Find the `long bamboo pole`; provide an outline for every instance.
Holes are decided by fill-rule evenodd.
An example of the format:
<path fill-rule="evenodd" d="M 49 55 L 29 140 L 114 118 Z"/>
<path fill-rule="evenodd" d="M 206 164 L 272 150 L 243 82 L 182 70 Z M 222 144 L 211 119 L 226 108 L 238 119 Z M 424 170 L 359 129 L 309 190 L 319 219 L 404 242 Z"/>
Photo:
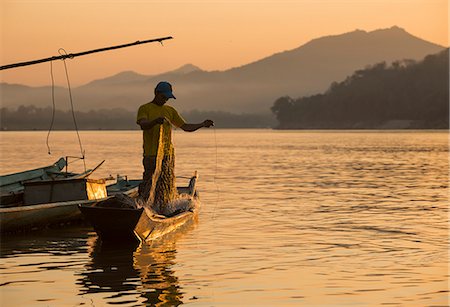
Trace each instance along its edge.
<path fill-rule="evenodd" d="M 5 65 L 0 67 L 0 70 L 2 70 L 14 68 L 24 66 L 32 65 L 45 62 L 61 59 L 73 58 L 79 56 L 100 52 L 111 50 L 128 47 L 141 44 L 156 42 L 160 42 L 166 40 L 174 38 L 170 36 L 166 37 L 134 42 L 132 43 L 125 44 L 97 49 L 77 53 L 73 53 L 56 56 L 51 57 L 37 60 L 30 61 L 11 64 Z"/>

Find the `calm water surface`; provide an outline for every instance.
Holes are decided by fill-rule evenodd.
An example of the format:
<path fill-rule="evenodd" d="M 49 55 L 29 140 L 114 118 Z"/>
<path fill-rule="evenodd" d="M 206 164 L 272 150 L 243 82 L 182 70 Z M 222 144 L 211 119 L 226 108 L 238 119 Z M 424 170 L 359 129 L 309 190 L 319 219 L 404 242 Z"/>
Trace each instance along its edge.
<path fill-rule="evenodd" d="M 198 221 L 193 225 L 149 246 L 104 246 L 89 226 L 82 225 L 18 235 L 3 236 L 1 241 L 0 288 L 1 306 L 102 306 L 107 305 L 142 306 L 190 304 L 194 306 L 244 305 L 271 306 L 443 306 L 449 305 L 448 236 L 448 132 L 327 132 L 252 130 L 204 130 L 194 133 L 175 132 L 176 174 L 189 177 L 195 169 L 199 171 L 202 208 Z M 47 155 L 46 132 L 1 132 L 1 173 L 5 174 L 52 163 L 60 156 L 79 155 L 79 149 L 74 132 L 54 132 L 50 138 L 52 156 Z M 94 177 L 123 174 L 135 179 L 141 176 L 141 135 L 139 131 L 80 132 L 89 168 L 106 159 L 105 163 Z M 70 168 L 81 171 L 83 163 L 77 162 Z M 182 184 L 187 180 L 180 178 L 178 182 Z"/>

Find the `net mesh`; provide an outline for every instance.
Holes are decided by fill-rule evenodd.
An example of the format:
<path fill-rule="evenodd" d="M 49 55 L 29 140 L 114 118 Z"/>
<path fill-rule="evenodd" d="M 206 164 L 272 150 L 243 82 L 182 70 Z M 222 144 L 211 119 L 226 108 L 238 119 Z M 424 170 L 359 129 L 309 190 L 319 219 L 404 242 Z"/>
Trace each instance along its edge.
<path fill-rule="evenodd" d="M 166 207 L 178 197 L 175 181 L 175 157 L 173 147 L 170 146 L 170 140 L 168 141 L 163 137 L 164 133 L 164 128 L 161 124 L 160 129 L 158 146 L 155 170 L 151 178 L 151 181 L 145 183 L 145 187 L 150 190 L 148 198 L 142 205 L 145 209 L 158 214 L 163 214 L 167 213 Z"/>
<path fill-rule="evenodd" d="M 168 216 L 172 216 L 180 212 L 189 210 L 193 205 L 188 196 L 183 197 L 179 195 L 175 183 L 175 157 L 173 148 L 170 143 L 170 138 L 167 142 L 163 136 L 164 134 L 163 125 L 160 125 L 158 148 L 156 158 L 155 169 L 152 176 L 145 178 L 142 184 L 142 197 L 133 198 L 124 194 L 115 195 L 114 200 L 104 204 L 104 206 L 135 208 L 143 208 L 149 216 L 156 214 Z"/>

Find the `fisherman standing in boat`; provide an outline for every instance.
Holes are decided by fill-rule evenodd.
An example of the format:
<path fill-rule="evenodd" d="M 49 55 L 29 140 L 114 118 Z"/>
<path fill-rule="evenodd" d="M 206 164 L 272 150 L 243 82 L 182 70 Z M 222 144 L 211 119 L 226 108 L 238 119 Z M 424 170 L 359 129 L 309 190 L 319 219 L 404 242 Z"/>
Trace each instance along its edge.
<path fill-rule="evenodd" d="M 204 127 L 208 128 L 214 125 L 213 120 L 206 120 L 201 123 L 195 124 L 186 122 L 173 107 L 165 105 L 170 98 L 176 99 L 173 93 L 171 84 L 165 81 L 158 83 L 154 90 L 154 97 L 152 101 L 141 106 L 138 111 L 137 118 L 137 123 L 143 131 L 143 148 L 144 152 L 143 163 L 144 168 L 143 181 L 139 188 L 139 196 L 145 201 L 149 198 L 152 176 L 156 168 L 158 147 L 160 143 L 160 126 L 163 125 L 163 138 L 162 143 L 164 146 L 164 156 L 161 169 L 161 177 L 170 178 L 174 178 L 174 149 L 171 140 L 171 129 L 172 125 L 181 129 L 187 132 L 192 132 Z M 164 191 L 164 193 L 170 193 L 173 191 Z M 172 184 L 171 188 L 176 189 Z"/>

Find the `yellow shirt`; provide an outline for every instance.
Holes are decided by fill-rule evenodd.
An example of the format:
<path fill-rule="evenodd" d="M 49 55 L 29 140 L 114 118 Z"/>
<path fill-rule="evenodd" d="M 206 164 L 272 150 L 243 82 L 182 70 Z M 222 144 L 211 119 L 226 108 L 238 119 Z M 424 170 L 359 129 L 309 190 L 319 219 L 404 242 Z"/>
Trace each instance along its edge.
<path fill-rule="evenodd" d="M 165 121 L 163 125 L 163 134 L 164 154 L 169 154 L 173 148 L 171 140 L 171 124 L 177 127 L 183 126 L 186 122 L 173 107 L 165 105 L 159 106 L 151 102 L 140 106 L 137 115 L 137 122 L 141 119 L 146 119 L 150 121 L 154 120 L 160 117 L 166 118 L 169 122 Z M 153 156 L 157 154 L 157 148 L 159 141 L 159 135 L 160 125 L 158 123 L 150 129 L 143 131 L 143 142 L 144 156 Z"/>

